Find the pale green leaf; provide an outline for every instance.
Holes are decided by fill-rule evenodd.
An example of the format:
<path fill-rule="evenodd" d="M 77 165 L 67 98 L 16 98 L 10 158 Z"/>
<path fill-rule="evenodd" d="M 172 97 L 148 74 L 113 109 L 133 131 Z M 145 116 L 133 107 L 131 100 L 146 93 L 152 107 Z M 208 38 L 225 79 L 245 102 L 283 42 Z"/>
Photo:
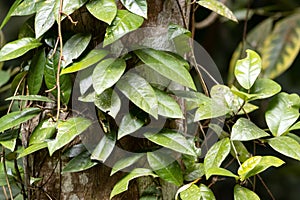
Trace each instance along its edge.
<path fill-rule="evenodd" d="M 221 176 L 232 177 L 236 179 L 238 179 L 238 176 L 234 174 L 230 171 L 226 169 L 217 167 L 211 167 L 213 168 L 208 168 L 210 169 L 206 170 L 206 178 L 208 179 L 213 175 Z"/>
<path fill-rule="evenodd" d="M 38 38 L 40 37 L 45 33 L 54 25 L 55 21 L 55 10 L 56 0 L 46 0 L 48 1 L 44 1 L 38 4 L 37 9 L 36 7 L 37 11 L 35 18 L 35 30 L 36 38 Z"/>
<path fill-rule="evenodd" d="M 112 23 L 108 26 L 104 39 L 103 46 L 106 46 L 114 42 L 122 37 L 126 34 L 137 29 L 138 28 L 143 24 L 144 19 L 141 17 L 130 12 L 126 10 L 119 10 L 118 9 L 117 14 Z"/>
<path fill-rule="evenodd" d="M 101 94 L 99 96 L 97 93 L 93 100 L 95 105 L 102 111 L 107 113 L 114 118 L 116 117 L 121 107 L 121 101 L 118 95 L 113 89 L 110 88 L 106 90 Z M 85 97 L 86 100 L 88 100 L 88 97 Z M 91 95 L 95 95 L 93 92 Z"/>
<path fill-rule="evenodd" d="M 116 140 L 114 136 L 110 135 L 104 135 L 93 151 L 91 157 L 91 159 L 94 159 L 103 162 L 105 162 L 112 152 L 115 146 Z"/>
<path fill-rule="evenodd" d="M 41 0 L 24 0 L 24 1 L 17 6 L 17 7 L 12 13 L 13 16 L 24 16 L 34 14 L 36 12 L 36 8 L 39 3 L 43 1 Z"/>
<path fill-rule="evenodd" d="M 180 107 L 176 101 L 166 93 L 160 90 L 156 89 L 155 88 L 156 97 L 157 95 L 158 105 L 158 114 L 169 118 L 184 118 L 184 117 L 180 108 Z"/>
<path fill-rule="evenodd" d="M 259 196 L 254 192 L 250 190 L 239 185 L 235 185 L 234 190 L 234 200 L 260 200 Z"/>
<path fill-rule="evenodd" d="M 0 70 L 0 87 L 4 85 L 9 81 L 10 77 L 10 73 L 11 72 L 7 71 Z M 1 66 L 1 62 L 0 64 Z"/>
<path fill-rule="evenodd" d="M 263 79 L 258 79 L 251 88 L 250 91 L 250 93 L 254 95 L 253 97 L 249 98 L 248 102 L 249 101 L 251 100 L 263 99 L 268 98 L 280 92 L 281 90 L 281 86 L 277 83 L 274 81 L 270 79 L 266 79 L 262 78 Z"/>
<path fill-rule="evenodd" d="M 111 176 L 117 172 L 130 166 L 137 162 L 141 157 L 143 157 L 144 154 L 142 153 L 136 153 L 132 156 L 128 157 L 126 157 L 117 161 L 114 165 L 111 171 L 110 177 Z"/>
<path fill-rule="evenodd" d="M 88 0 L 63 0 L 63 5 L 62 9 L 63 15 L 62 13 L 61 20 L 62 20 L 68 16 L 66 15 L 71 15 L 73 12 L 77 10 L 85 4 Z M 55 17 L 56 21 L 58 21 L 59 3 L 60 5 L 59 0 L 56 0 Z"/>
<path fill-rule="evenodd" d="M 53 100 L 45 96 L 37 95 L 19 95 L 17 96 L 13 96 L 5 99 L 6 101 L 10 100 L 14 100 L 29 101 L 35 101 L 50 102 L 54 102 Z"/>
<path fill-rule="evenodd" d="M 288 131 L 296 130 L 300 129 L 300 121 L 298 121 L 298 122 L 294 124 L 294 125 L 290 127 Z"/>
<path fill-rule="evenodd" d="M 31 145 L 19 153 L 21 154 L 18 155 L 18 159 L 33 153 L 39 150 L 47 147 L 47 142 L 43 142 L 41 143 L 36 143 Z"/>
<path fill-rule="evenodd" d="M 272 138 L 268 140 L 268 144 L 275 150 L 280 153 L 284 155 L 300 161 L 300 145 L 297 141 L 290 137 L 286 136 L 282 136 L 278 137 Z"/>
<path fill-rule="evenodd" d="M 145 0 L 120 0 L 123 5 L 124 5 L 126 9 L 133 13 L 141 16 L 145 18 L 147 18 L 147 1 Z"/>
<path fill-rule="evenodd" d="M 16 137 L 15 139 L 5 141 L 1 141 L 0 144 L 7 149 L 9 149 L 12 153 L 15 149 L 16 145 L 16 139 L 17 141 Z"/>
<path fill-rule="evenodd" d="M 134 116 L 133 114 L 129 113 L 125 115 L 124 116 L 121 121 L 119 126 L 118 135 L 118 140 L 125 136 L 130 134 L 136 131 L 143 126 L 145 122 L 138 118 L 138 116 Z"/>
<path fill-rule="evenodd" d="M 183 200 L 201 200 L 200 189 L 199 187 L 194 184 L 188 184 L 183 186 L 176 192 L 179 193 L 180 193 L 180 199 Z M 178 200 L 178 196 L 177 198 L 174 199 Z"/>
<path fill-rule="evenodd" d="M 204 184 L 200 184 L 200 191 L 201 199 L 199 200 L 216 200 L 216 199 L 211 189 L 205 185 Z"/>
<path fill-rule="evenodd" d="M 19 57 L 23 55 L 30 50 L 31 50 L 38 47 L 43 44 L 41 44 L 37 39 L 26 37 L 28 38 L 24 38 L 10 42 L 3 46 L 3 47 L 0 51 L 0 62 L 10 60 Z"/>
<path fill-rule="evenodd" d="M 57 150 L 64 146 L 70 142 L 77 136 L 87 129 L 91 124 L 91 121 L 87 119 L 80 117 L 73 117 L 75 118 L 70 118 L 66 121 L 59 121 L 57 125 L 57 131 L 58 129 L 57 135 L 55 139 L 48 142 L 47 142 L 50 155 L 50 156 Z"/>
<path fill-rule="evenodd" d="M 250 158 L 251 156 L 251 155 L 245 146 L 241 141 L 232 141 L 232 147 L 233 145 L 235 146 L 231 148 L 231 154 L 241 162 L 243 162 Z M 237 153 L 238 155 L 235 154 Z"/>
<path fill-rule="evenodd" d="M 97 162 L 93 162 L 90 157 L 90 153 L 87 151 L 85 151 L 83 152 L 72 159 L 68 162 L 66 166 L 62 169 L 62 173 L 74 172 L 78 172 L 86 170 L 98 164 Z"/>
<path fill-rule="evenodd" d="M 40 122 L 36 127 L 32 133 L 31 133 L 29 141 L 29 145 L 37 144 L 38 143 L 42 143 L 49 139 L 53 136 L 56 131 L 56 125 L 58 124 L 51 119 L 47 119 L 45 120 Z"/>
<path fill-rule="evenodd" d="M 86 5 L 87 8 L 90 13 L 95 17 L 100 20 L 109 24 L 109 26 L 114 19 L 117 13 L 117 6 L 114 0 L 90 0 Z"/>
<path fill-rule="evenodd" d="M 232 129 L 231 136 L 231 140 L 244 141 L 246 141 L 258 139 L 264 137 L 268 136 L 270 135 L 258 127 L 252 122 L 248 119 L 244 118 L 239 118 L 233 126 Z"/>

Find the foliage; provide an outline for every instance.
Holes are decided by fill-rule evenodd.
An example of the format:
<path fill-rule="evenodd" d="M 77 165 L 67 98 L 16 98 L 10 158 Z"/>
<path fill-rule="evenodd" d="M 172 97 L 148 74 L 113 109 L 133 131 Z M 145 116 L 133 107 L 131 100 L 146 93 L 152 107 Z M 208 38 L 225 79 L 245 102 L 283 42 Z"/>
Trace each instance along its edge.
<path fill-rule="evenodd" d="M 135 168 L 116 184 L 111 193 L 111 198 L 127 190 L 130 181 L 143 176 L 157 177 L 180 187 L 176 195 L 176 199 L 215 199 L 214 194 L 207 183 L 220 176 L 236 180 L 233 199 L 260 199 L 257 194 L 249 189 L 247 182 L 270 167 L 281 167 L 285 161 L 270 155 L 256 155 L 248 150 L 246 142 L 252 142 L 283 155 L 300 161 L 300 144 L 293 132 L 300 128 L 298 120 L 299 116 L 300 98 L 298 94 L 289 94 L 281 91 L 281 86 L 273 80 L 289 67 L 299 52 L 300 46 L 300 13 L 294 13 L 275 22 L 272 28 L 272 18 L 266 19 L 249 33 L 246 40 L 256 45 L 240 44 L 233 55 L 229 77 L 229 85 L 214 85 L 206 96 L 195 83 L 200 80 L 193 78 L 191 69 L 199 67 L 188 62 L 180 55 L 172 52 L 142 47 L 115 58 L 109 47 L 120 41 L 125 35 L 141 27 L 148 14 L 147 2 L 143 0 L 119 0 L 126 9 L 118 9 L 115 1 L 109 0 L 65 0 L 62 6 L 59 0 L 42 1 L 18 0 L 12 6 L 1 26 L 3 28 L 11 16 L 34 15 L 34 35 L 24 30 L 20 30 L 25 36 L 2 46 L 2 33 L 0 37 L 0 63 L 21 57 L 25 64 L 10 85 L 14 94 L 6 100 L 11 102 L 6 114 L 0 118 L 0 143 L 3 147 L 3 152 L 8 151 L 18 155 L 15 159 L 22 163 L 22 158 L 32 155 L 38 151 L 47 148 L 51 157 L 56 152 L 65 153 L 73 146 L 72 141 L 91 127 L 94 122 L 87 117 L 72 115 L 66 119 L 62 113 L 68 113 L 60 105 L 68 108 L 74 83 L 72 77 L 78 72 L 84 72 L 86 76 L 79 81 L 90 80 L 89 84 L 79 84 L 81 95 L 78 100 L 94 103 L 97 109 L 98 121 L 104 133 L 102 138 L 91 152 L 85 149 L 74 156 L 62 170 L 62 174 L 86 170 L 108 160 L 121 140 L 137 134 L 152 142 L 152 146 L 114 163 L 111 175 L 129 167 L 144 159 L 147 164 L 144 168 Z M 63 20 L 72 20 L 71 14 L 85 5 L 89 13 L 99 20 L 107 24 L 103 45 L 100 49 L 90 49 L 92 35 L 84 33 L 62 33 L 61 24 Z M 1 185 L 21 185 L 22 180 L 12 171 L 23 171 L 19 165 L 12 165 L 9 160 L 0 167 Z M 214 0 L 201 0 L 196 3 L 234 21 L 238 20 L 226 5 Z M 146 128 L 153 121 L 158 121 L 163 118 L 172 121 L 180 119 L 186 124 L 187 130 L 175 130 L 171 127 L 165 127 L 161 130 Z M 198 135 L 211 128 L 218 135 L 218 139 L 206 153 L 201 152 L 201 144 L 206 141 Z M 266 127 L 260 127 L 249 113 L 261 107 L 259 103 L 270 97 L 266 111 L 259 110 L 265 116 Z M 35 121 L 36 125 L 27 142 L 21 145 L 16 142 L 23 135 L 22 128 L 28 121 Z M 170 41 L 184 35 L 190 35 L 188 30 L 173 24 L 170 27 Z M 12 72 L 0 69 L 0 86 L 6 85 Z M 128 114 L 119 115 L 122 106 L 121 99 L 128 99 Z M 45 102 L 51 105 L 52 113 L 57 109 L 57 117 L 45 115 Z M 224 125 L 212 124 L 206 125 L 214 119 L 224 119 Z M 197 134 L 191 134 L 189 128 L 197 126 Z M 237 167 L 231 166 L 227 159 L 232 159 L 237 163 Z M 239 53 L 246 49 L 247 55 L 241 59 Z M 262 26 L 266 28 L 266 34 L 260 34 Z M 171 83 L 181 89 L 172 89 Z M 120 124 L 115 125 L 121 115 Z M 58 29 L 58 35 L 53 31 Z M 158 149 L 166 150 L 161 153 Z"/>

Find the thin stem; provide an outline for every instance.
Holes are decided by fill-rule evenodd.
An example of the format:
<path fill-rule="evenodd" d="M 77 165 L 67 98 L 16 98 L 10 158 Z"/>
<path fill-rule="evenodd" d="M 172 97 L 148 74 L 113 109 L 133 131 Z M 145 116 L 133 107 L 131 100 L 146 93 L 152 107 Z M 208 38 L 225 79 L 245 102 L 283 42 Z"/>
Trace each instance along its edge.
<path fill-rule="evenodd" d="M 272 193 L 268 187 L 265 183 L 264 181 L 259 174 L 257 176 L 267 191 L 270 196 L 272 200 L 275 200 L 275 198 Z"/>

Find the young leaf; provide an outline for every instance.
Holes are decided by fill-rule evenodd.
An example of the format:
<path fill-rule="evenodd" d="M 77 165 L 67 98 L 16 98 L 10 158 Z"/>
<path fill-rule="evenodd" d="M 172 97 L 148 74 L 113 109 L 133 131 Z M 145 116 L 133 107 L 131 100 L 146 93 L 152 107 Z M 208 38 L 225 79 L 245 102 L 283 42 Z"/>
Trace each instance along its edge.
<path fill-rule="evenodd" d="M 239 118 L 233 126 L 232 129 L 231 136 L 231 140 L 244 141 L 254 140 L 260 138 L 265 137 L 270 135 L 258 127 L 252 122 L 248 119 L 244 118 Z"/>
<path fill-rule="evenodd" d="M 16 0 L 10 8 L 8 12 L 5 17 L 0 26 L 0 30 L 4 27 L 11 17 L 13 12 L 14 12 L 14 11 L 19 5 L 22 1 L 23 0 Z"/>
<path fill-rule="evenodd" d="M 197 156 L 195 151 L 193 149 L 190 144 L 183 135 L 178 132 L 173 131 L 169 130 L 165 130 L 163 131 L 155 134 L 149 133 L 145 133 L 145 137 L 151 141 L 157 144 L 173 150 L 184 154 L 195 156 Z"/>
<path fill-rule="evenodd" d="M 276 23 L 275 27 L 271 34 L 269 34 L 263 45 L 261 52 L 262 52 L 263 70 L 263 76 L 269 78 L 274 79 L 285 71 L 289 68 L 299 52 L 300 46 L 300 14 L 295 14 L 290 16 L 283 19 Z"/>
<path fill-rule="evenodd" d="M 138 28 L 143 24 L 144 19 L 141 17 L 130 12 L 126 10 L 118 10 L 116 16 L 110 26 L 108 26 L 104 39 L 103 46 L 106 46 L 114 42 L 122 37 L 126 34 L 137 29 Z"/>
<path fill-rule="evenodd" d="M 84 69 L 96 63 L 105 57 L 108 53 L 108 51 L 100 49 L 101 50 L 95 49 L 91 51 L 88 54 L 78 62 L 73 63 L 70 67 L 64 68 L 62 69 L 61 74 L 61 75 L 64 74 L 76 72 Z"/>
<path fill-rule="evenodd" d="M 145 122 L 140 119 L 138 119 L 138 117 L 133 115 L 130 113 L 129 113 L 125 115 L 124 116 L 121 121 L 119 126 L 118 135 L 118 140 L 125 136 L 130 134 L 136 131 L 143 126 Z"/>
<path fill-rule="evenodd" d="M 149 83 L 144 79 L 136 74 L 129 72 L 119 80 L 116 86 L 122 93 L 136 105 L 143 110 L 151 115 L 156 118 L 158 117 L 158 103 L 156 95 L 153 89 Z"/>
<path fill-rule="evenodd" d="M 24 38 L 17 40 L 11 42 L 6 44 L 0 51 L 0 62 L 10 60 L 18 57 L 23 55 L 30 50 L 38 47 L 43 44 L 41 44 L 37 39 L 26 37 L 28 38 Z"/>
<path fill-rule="evenodd" d="M 234 190 L 234 200 L 260 200 L 259 196 L 257 194 L 250 190 L 239 185 L 235 185 Z"/>
<path fill-rule="evenodd" d="M 56 131 L 56 125 L 58 124 L 50 119 L 47 119 L 39 123 L 30 136 L 29 143 L 29 145 L 31 145 L 45 142 L 46 140 L 51 138 L 53 136 Z"/>
<path fill-rule="evenodd" d="M 265 114 L 266 121 L 268 126 L 270 130 L 274 136 L 279 136 L 285 133 L 289 128 L 299 117 L 300 97 L 296 94 L 289 94 L 282 92 L 281 92 L 273 98 L 269 105 Z"/>
<path fill-rule="evenodd" d="M 187 69 L 184 67 L 182 61 L 178 59 L 173 55 L 163 51 L 151 49 L 147 49 L 140 49 L 135 51 L 135 54 L 148 66 L 163 76 L 173 81 L 188 87 L 192 89 L 196 90 L 193 80 Z"/>
<path fill-rule="evenodd" d="M 47 142 L 44 142 L 40 143 L 36 143 L 31 145 L 22 151 L 21 152 L 18 157 L 17 159 L 18 159 L 33 153 L 39 150 L 47 147 Z"/>
<path fill-rule="evenodd" d="M 298 122 L 294 124 L 294 125 L 290 127 L 288 131 L 296 130 L 300 129 L 300 121 L 298 121 Z"/>
<path fill-rule="evenodd" d="M 145 18 L 147 18 L 147 1 L 145 0 L 120 0 L 122 4 L 126 7 L 126 9 L 133 13 L 141 16 Z"/>
<path fill-rule="evenodd" d="M 47 0 L 49 1 L 44 1 L 38 4 L 36 10 L 37 8 L 37 12 L 35 18 L 35 28 L 36 38 L 38 38 L 44 34 L 46 32 L 54 25 L 55 21 L 55 10 L 56 0 Z"/>
<path fill-rule="evenodd" d="M 156 97 L 157 95 L 158 105 L 158 114 L 169 118 L 184 118 L 184 117 L 180 108 L 180 107 L 176 101 L 166 93 L 160 90 L 156 89 L 155 88 Z"/>
<path fill-rule="evenodd" d="M 185 200 L 200 200 L 202 199 L 200 193 L 200 188 L 194 184 L 187 184 L 180 188 L 179 189 L 177 192 L 175 199 L 178 200 L 178 195 L 180 192 L 180 199 Z"/>
<path fill-rule="evenodd" d="M 21 111 L 16 111 L 5 115 L 0 118 L 0 133 L 4 131 L 19 125 L 22 123 L 27 121 L 34 117 L 40 113 L 40 109 L 38 108 L 26 108 Z"/>
<path fill-rule="evenodd" d="M 142 168 L 137 168 L 133 170 L 127 175 L 118 182 L 114 187 L 110 195 L 110 199 L 111 199 L 115 196 L 127 190 L 128 189 L 129 181 L 130 181 L 136 178 L 144 176 L 148 176 L 157 177 L 157 175 L 153 173 L 150 169 Z"/>
<path fill-rule="evenodd" d="M 164 179 L 164 180 L 179 186 L 183 184 L 183 177 L 182 172 L 180 166 L 176 160 L 168 155 L 163 154 L 158 152 L 147 152 L 147 159 L 150 166 L 160 178 Z"/>
<path fill-rule="evenodd" d="M 43 80 L 44 72 L 44 68 L 46 64 L 46 59 L 45 50 L 43 50 L 36 54 L 35 54 L 30 64 L 30 67 L 28 72 L 27 81 L 29 92 L 32 95 L 37 95 L 41 87 Z"/>
<path fill-rule="evenodd" d="M 125 60 L 119 58 L 117 59 L 109 58 L 100 62 L 95 68 L 93 72 L 92 78 L 93 80 L 93 86 L 97 94 L 100 94 L 105 90 L 111 87 L 120 79 L 126 68 L 126 64 Z"/>
<path fill-rule="evenodd" d="M 62 121 L 58 122 L 57 128 L 58 130 L 57 135 L 55 139 L 48 142 L 48 147 L 50 155 L 51 157 L 54 152 L 70 142 L 77 136 L 87 129 L 91 124 L 90 120 L 80 117 L 73 117 L 75 118 L 70 118 L 66 121 Z"/>
<path fill-rule="evenodd" d="M 281 86 L 277 83 L 274 81 L 270 79 L 266 79 L 262 78 L 263 79 L 258 79 L 251 88 L 250 90 L 250 94 L 254 94 L 254 97 L 250 98 L 249 101 L 251 100 L 252 101 L 258 99 L 263 99 L 268 98 L 280 92 L 281 88 Z"/>
<path fill-rule="evenodd" d="M 64 57 L 63 61 L 63 65 L 64 67 L 67 66 L 73 62 L 73 58 L 74 59 L 78 58 L 87 47 L 91 39 L 91 35 L 89 34 L 85 34 L 79 33 L 75 35 L 74 35 L 64 44 L 63 49 L 63 57 Z M 77 48 L 74 48 L 75 47 Z"/>
<path fill-rule="evenodd" d="M 85 151 L 83 152 L 68 162 L 66 166 L 62 169 L 62 173 L 73 172 L 78 172 L 86 170 L 98 164 L 97 162 L 93 162 L 90 157 L 90 153 L 87 151 Z"/>
<path fill-rule="evenodd" d="M 290 137 L 286 136 L 279 136 L 281 137 L 277 137 L 269 139 L 268 140 L 268 144 L 275 150 L 280 153 L 284 155 L 300 161 L 300 145 L 297 141 Z"/>
<path fill-rule="evenodd" d="M 108 157 L 109 157 L 113 150 L 115 146 L 116 141 L 115 137 L 110 135 L 108 136 L 104 135 L 103 137 L 96 147 L 92 153 L 91 158 L 92 159 L 99 160 L 97 161 L 105 162 Z"/>
<path fill-rule="evenodd" d="M 278 167 L 285 163 L 280 159 L 276 157 L 272 156 L 255 156 L 248 159 L 239 167 L 238 172 L 241 181 L 243 181 L 250 177 L 258 174 L 264 171 L 268 168 L 272 166 Z"/>
<path fill-rule="evenodd" d="M 224 138 L 213 145 L 208 151 L 204 159 L 204 166 L 206 174 L 207 172 L 210 168 L 216 167 L 220 167 L 220 166 L 229 153 L 231 148 L 230 142 L 229 138 Z"/>
<path fill-rule="evenodd" d="M 117 13 L 117 6 L 114 0 L 90 0 L 86 5 L 87 8 L 90 13 L 95 17 L 100 20 L 109 24 L 110 25 Z"/>
<path fill-rule="evenodd" d="M 111 116 L 114 118 L 115 118 L 120 110 L 121 106 L 121 101 L 117 93 L 111 88 L 110 88 L 106 90 L 101 94 L 99 95 L 96 94 L 94 98 L 94 103 L 98 108 L 104 112 L 106 112 Z"/>
<path fill-rule="evenodd" d="M 238 176 L 234 174 L 230 171 L 226 169 L 217 167 L 211 167 L 213 168 L 209 168 L 206 172 L 206 178 L 208 179 L 213 175 L 221 176 L 232 177 L 236 179 L 238 179 Z"/>
<path fill-rule="evenodd" d="M 17 96 L 13 96 L 5 99 L 6 101 L 9 100 L 14 100 L 29 101 L 37 101 L 48 102 L 53 102 L 51 103 L 55 102 L 49 98 L 45 96 L 37 95 L 26 95 L 28 96 L 23 95 L 19 95 Z"/>
<path fill-rule="evenodd" d="M 142 153 L 136 153 L 132 156 L 123 158 L 123 159 L 117 161 L 114 165 L 111 172 L 110 176 L 111 176 L 117 172 L 125 168 L 130 166 L 136 162 L 142 157 L 145 155 Z"/>
<path fill-rule="evenodd" d="M 230 9 L 226 7 L 223 3 L 216 0 L 200 0 L 196 2 L 202 6 L 217 13 L 218 14 L 223 16 L 235 22 L 238 22 L 237 18 L 234 15 Z"/>

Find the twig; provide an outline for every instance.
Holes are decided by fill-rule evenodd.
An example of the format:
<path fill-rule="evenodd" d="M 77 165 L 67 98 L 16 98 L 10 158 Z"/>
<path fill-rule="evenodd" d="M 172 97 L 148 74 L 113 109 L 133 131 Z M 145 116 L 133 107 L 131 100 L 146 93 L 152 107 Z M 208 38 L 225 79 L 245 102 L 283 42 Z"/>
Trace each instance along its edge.
<path fill-rule="evenodd" d="M 275 198 L 272 193 L 268 187 L 265 183 L 264 181 L 258 173 L 257 176 L 267 191 L 270 196 L 272 200 L 275 200 Z"/>

